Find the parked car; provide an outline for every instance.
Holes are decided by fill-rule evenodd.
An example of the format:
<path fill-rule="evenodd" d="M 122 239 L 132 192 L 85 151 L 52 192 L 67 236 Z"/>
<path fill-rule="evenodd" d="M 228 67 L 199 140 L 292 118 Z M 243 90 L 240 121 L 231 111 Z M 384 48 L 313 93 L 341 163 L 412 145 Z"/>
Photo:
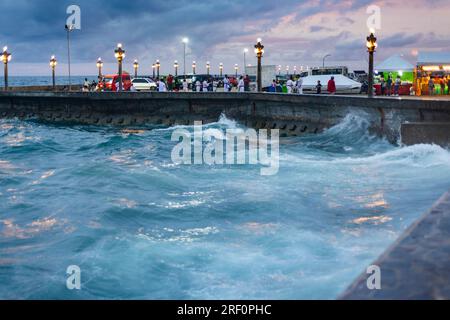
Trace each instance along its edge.
<path fill-rule="evenodd" d="M 135 78 L 131 81 L 136 91 L 156 91 L 157 89 L 157 85 L 153 80 L 146 78 Z"/>
<path fill-rule="evenodd" d="M 116 83 L 120 82 L 119 81 L 119 76 L 120 75 L 117 74 L 113 75 L 105 75 L 104 77 L 104 81 L 99 82 L 99 87 L 101 90 L 108 91 L 117 91 Z M 129 91 L 132 84 L 130 75 L 126 73 L 122 74 L 122 79 L 123 91 Z M 105 82 L 105 85 L 103 85 L 103 82 Z"/>

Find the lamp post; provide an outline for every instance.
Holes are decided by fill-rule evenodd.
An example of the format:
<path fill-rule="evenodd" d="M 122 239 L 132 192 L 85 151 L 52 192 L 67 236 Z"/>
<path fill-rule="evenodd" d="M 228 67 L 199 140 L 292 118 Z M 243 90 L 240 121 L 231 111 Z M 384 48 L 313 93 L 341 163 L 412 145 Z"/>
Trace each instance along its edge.
<path fill-rule="evenodd" d="M 178 75 L 178 69 L 179 65 L 177 60 L 174 61 L 175 76 L 176 78 Z"/>
<path fill-rule="evenodd" d="M 153 79 L 155 79 L 155 72 L 156 66 L 157 65 L 153 64 L 152 65 Z"/>
<path fill-rule="evenodd" d="M 52 55 L 50 61 L 49 65 L 50 65 L 52 72 L 52 81 L 53 89 L 55 92 L 56 88 L 55 74 L 55 70 L 57 63 L 57 61 L 55 55 Z"/>
<path fill-rule="evenodd" d="M 123 60 L 125 57 L 125 50 L 123 50 L 122 46 L 123 45 L 119 43 L 115 51 L 115 56 L 118 62 L 118 68 L 119 86 L 119 91 L 120 93 L 123 89 L 122 76 L 122 64 Z"/>
<path fill-rule="evenodd" d="M 238 76 L 238 68 L 239 70 L 238 64 L 235 64 L 234 68 L 235 70 L 235 75 L 237 79 Z"/>
<path fill-rule="evenodd" d="M 220 63 L 219 66 L 220 77 L 224 76 L 223 75 L 223 70 L 224 66 L 223 68 L 223 63 Z"/>
<path fill-rule="evenodd" d="M 208 77 L 210 74 L 210 62 L 208 61 L 206 65 L 207 73 Z"/>
<path fill-rule="evenodd" d="M 6 92 L 8 89 L 8 64 L 11 60 L 12 56 L 10 55 L 12 54 L 7 51 L 8 49 L 6 45 L 3 49 L 3 52 L 1 56 L 2 60 L 4 64 L 4 86 Z"/>
<path fill-rule="evenodd" d="M 155 67 L 156 65 L 157 78 L 161 77 L 160 76 L 160 67 L 161 65 L 159 59 L 157 59 L 156 62 Z"/>
<path fill-rule="evenodd" d="M 97 61 L 97 65 L 96 63 L 98 70 L 98 76 L 101 80 L 102 76 L 102 73 L 103 63 L 101 58 L 99 57 Z"/>
<path fill-rule="evenodd" d="M 331 56 L 332 55 L 328 54 L 324 56 L 323 59 L 323 68 L 325 68 L 325 62 L 326 58 L 331 57 Z"/>
<path fill-rule="evenodd" d="M 246 55 L 248 52 L 249 51 L 248 48 L 246 48 L 243 50 L 244 60 L 244 65 L 243 63 L 244 70 L 243 68 L 244 72 L 245 74 L 246 72 L 246 65 L 247 67 L 246 60 Z"/>
<path fill-rule="evenodd" d="M 138 72 L 139 64 L 137 59 L 135 59 L 133 64 L 134 70 L 134 77 L 137 78 L 138 76 Z"/>
<path fill-rule="evenodd" d="M 288 77 L 289 73 L 289 67 L 287 64 L 286 69 L 286 74 Z"/>
<path fill-rule="evenodd" d="M 69 84 L 69 91 L 71 91 L 71 63 L 70 44 L 70 34 L 74 29 L 75 31 L 75 25 L 71 24 L 72 25 L 67 25 L 66 23 L 65 28 L 67 32 L 67 40 L 68 58 L 68 66 Z"/>
<path fill-rule="evenodd" d="M 262 65 L 261 63 L 262 57 L 264 53 L 264 47 L 261 42 L 262 41 L 259 37 L 257 40 L 257 44 L 255 46 L 255 52 L 257 56 L 258 63 L 257 66 L 257 88 L 258 92 L 261 92 L 262 90 Z"/>
<path fill-rule="evenodd" d="M 278 75 L 281 75 L 281 70 L 282 66 L 280 64 L 278 67 Z"/>
<path fill-rule="evenodd" d="M 368 97 L 371 98 L 373 97 L 374 71 L 374 52 L 376 51 L 377 45 L 377 39 L 374 35 L 374 31 L 371 31 L 371 34 L 367 37 L 367 41 L 366 45 L 369 53 L 369 66 L 368 87 Z"/>
<path fill-rule="evenodd" d="M 182 43 L 183 41 L 184 57 L 183 65 L 184 71 L 183 69 L 184 76 L 185 81 L 186 79 L 186 47 L 189 41 L 189 39 L 187 38 L 183 38 Z"/>
<path fill-rule="evenodd" d="M 192 65 L 193 75 L 197 74 L 196 73 L 196 61 L 193 61 Z"/>

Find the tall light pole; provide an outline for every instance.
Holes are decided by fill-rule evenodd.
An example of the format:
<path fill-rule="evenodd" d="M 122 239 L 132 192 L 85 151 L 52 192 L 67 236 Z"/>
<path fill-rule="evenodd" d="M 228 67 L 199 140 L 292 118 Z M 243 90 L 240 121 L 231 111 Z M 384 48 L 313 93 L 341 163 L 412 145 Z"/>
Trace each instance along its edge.
<path fill-rule="evenodd" d="M 161 77 L 160 76 L 160 67 L 161 65 L 159 59 L 157 59 L 156 62 L 155 67 L 156 65 L 157 78 Z"/>
<path fill-rule="evenodd" d="M 280 65 L 278 65 L 278 75 L 281 75 L 281 70 L 282 66 Z"/>
<path fill-rule="evenodd" d="M 156 66 L 157 65 L 153 64 L 152 65 L 153 79 L 155 79 L 155 72 Z"/>
<path fill-rule="evenodd" d="M 368 97 L 371 98 L 373 97 L 374 71 L 374 52 L 376 51 L 377 45 L 377 39 L 374 35 L 374 30 L 371 30 L 371 34 L 367 37 L 367 41 L 366 45 L 369 53 L 369 73 L 368 78 Z"/>
<path fill-rule="evenodd" d="M 257 44 L 255 46 L 255 52 L 257 56 L 257 60 L 258 64 L 257 65 L 257 88 L 258 92 L 261 92 L 262 90 L 262 60 L 261 62 L 264 52 L 264 47 L 261 42 L 262 41 L 259 37 L 257 40 Z"/>
<path fill-rule="evenodd" d="M 98 76 L 101 80 L 102 76 L 102 74 L 103 62 L 101 58 L 99 57 L 97 61 L 97 64 L 96 65 L 98 69 Z"/>
<path fill-rule="evenodd" d="M 185 37 L 185 38 L 182 39 L 184 52 L 184 59 L 183 64 L 184 70 L 183 69 L 184 76 L 185 81 L 186 79 L 186 47 L 189 41 L 189 39 Z"/>
<path fill-rule="evenodd" d="M 193 61 L 192 65 L 193 75 L 197 74 L 196 73 L 196 61 Z"/>
<path fill-rule="evenodd" d="M 331 57 L 331 54 L 328 54 L 324 56 L 323 59 L 323 68 L 325 68 L 325 62 L 326 58 Z"/>
<path fill-rule="evenodd" d="M 135 59 L 133 64 L 134 72 L 134 77 L 137 78 L 138 76 L 138 72 L 139 64 L 137 59 Z"/>
<path fill-rule="evenodd" d="M 123 50 L 122 45 L 123 44 L 119 43 L 115 51 L 115 56 L 118 62 L 118 68 L 119 86 L 119 91 L 120 93 L 123 89 L 122 76 L 122 64 L 123 60 L 125 57 L 125 50 Z"/>
<path fill-rule="evenodd" d="M 244 61 L 243 70 L 245 74 L 246 72 L 246 66 L 247 68 L 246 59 L 246 55 L 248 52 L 249 51 L 248 48 L 245 48 L 243 51 Z"/>
<path fill-rule="evenodd" d="M 208 61 L 206 65 L 207 73 L 208 77 L 210 74 L 210 62 Z"/>
<path fill-rule="evenodd" d="M 52 83 L 53 89 L 55 92 L 56 88 L 55 74 L 55 70 L 57 63 L 57 61 L 55 55 L 52 55 L 50 61 L 50 65 L 52 72 Z"/>
<path fill-rule="evenodd" d="M 220 77 L 224 76 L 223 75 L 223 67 L 224 69 L 223 63 L 220 63 L 219 65 L 219 69 Z"/>
<path fill-rule="evenodd" d="M 234 68 L 235 70 L 235 75 L 237 79 L 238 76 L 238 68 L 239 70 L 238 64 L 235 64 Z"/>
<path fill-rule="evenodd" d="M 174 63 L 175 77 L 179 76 L 178 75 L 178 69 L 179 65 L 177 60 L 175 60 Z"/>
<path fill-rule="evenodd" d="M 71 63 L 70 44 L 70 34 L 74 29 L 75 31 L 75 25 L 71 24 L 72 25 L 67 25 L 66 23 L 65 28 L 67 32 L 67 40 L 68 58 L 68 66 L 69 84 L 69 91 L 71 91 Z"/>
<path fill-rule="evenodd" d="M 8 49 L 6 45 L 3 49 L 3 51 L 1 57 L 4 64 L 4 88 L 6 92 L 8 89 L 8 64 L 11 60 L 12 56 L 11 57 L 11 53 L 8 52 Z"/>
<path fill-rule="evenodd" d="M 286 75 L 289 76 L 289 69 L 290 69 L 288 64 L 286 67 Z"/>

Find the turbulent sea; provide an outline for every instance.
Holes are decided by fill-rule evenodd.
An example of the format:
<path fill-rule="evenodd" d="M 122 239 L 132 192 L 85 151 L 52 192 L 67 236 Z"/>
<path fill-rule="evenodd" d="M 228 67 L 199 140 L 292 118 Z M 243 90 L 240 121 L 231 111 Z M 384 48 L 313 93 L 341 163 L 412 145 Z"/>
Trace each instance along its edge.
<path fill-rule="evenodd" d="M 368 133 L 365 116 L 353 114 L 346 117 L 343 122 L 321 134 L 280 140 L 280 172 L 273 176 L 261 176 L 259 166 L 243 165 L 239 166 L 177 165 L 172 163 L 170 154 L 176 143 L 171 141 L 171 133 L 177 128 L 141 127 L 131 132 L 122 127 L 101 127 L 14 120 L 0 120 L 0 299 L 331 299 L 335 298 L 415 220 L 423 214 L 450 186 L 450 152 L 435 145 L 395 146 Z M 81 290 L 67 290 L 67 268 L 70 264 L 81 268 Z M 225 129 L 240 126 L 223 116 L 218 122 L 204 127 Z"/>

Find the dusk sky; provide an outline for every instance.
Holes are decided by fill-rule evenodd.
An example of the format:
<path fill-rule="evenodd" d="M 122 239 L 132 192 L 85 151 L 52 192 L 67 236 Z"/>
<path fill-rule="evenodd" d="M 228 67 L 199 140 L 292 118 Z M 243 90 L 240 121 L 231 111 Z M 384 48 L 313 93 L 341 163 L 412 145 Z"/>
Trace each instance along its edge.
<path fill-rule="evenodd" d="M 117 69 L 113 50 L 118 42 L 122 42 L 126 51 L 125 69 L 131 72 L 134 59 L 139 59 L 142 73 L 151 74 L 151 65 L 156 59 L 160 59 L 163 73 L 173 72 L 173 60 L 179 60 L 182 69 L 183 54 L 182 37 L 190 38 L 187 62 L 189 72 L 193 60 L 197 61 L 198 72 L 205 72 L 206 61 L 211 61 L 212 72 L 217 73 L 219 63 L 224 62 L 226 72 L 231 73 L 236 62 L 242 68 L 244 47 L 250 49 L 246 63 L 255 64 L 253 48 L 257 38 L 262 37 L 265 48 L 264 64 L 289 65 L 292 71 L 293 67 L 322 65 L 322 56 L 331 54 L 327 64 L 347 65 L 352 69 L 365 68 L 367 56 L 365 46 L 365 38 L 368 34 L 366 9 L 371 3 L 381 7 L 381 30 L 377 30 L 379 49 L 376 56 L 376 63 L 394 54 L 402 54 L 413 63 L 418 51 L 450 51 L 450 24 L 448 16 L 450 9 L 450 0 L 373 1 L 359 0 L 312 0 L 308 1 L 292 0 L 231 0 L 209 1 L 187 0 L 88 1 L 32 0 L 2 0 L 0 6 L 2 26 L 0 30 L 0 46 L 7 45 L 14 56 L 10 66 L 11 75 L 49 75 L 48 59 L 54 53 L 59 61 L 58 74 L 66 74 L 67 50 L 65 24 L 67 18 L 66 9 L 71 3 L 81 7 L 81 30 L 72 32 L 72 51 L 73 75 L 96 74 L 95 60 L 100 56 L 105 62 L 105 72 L 112 72 Z"/>

